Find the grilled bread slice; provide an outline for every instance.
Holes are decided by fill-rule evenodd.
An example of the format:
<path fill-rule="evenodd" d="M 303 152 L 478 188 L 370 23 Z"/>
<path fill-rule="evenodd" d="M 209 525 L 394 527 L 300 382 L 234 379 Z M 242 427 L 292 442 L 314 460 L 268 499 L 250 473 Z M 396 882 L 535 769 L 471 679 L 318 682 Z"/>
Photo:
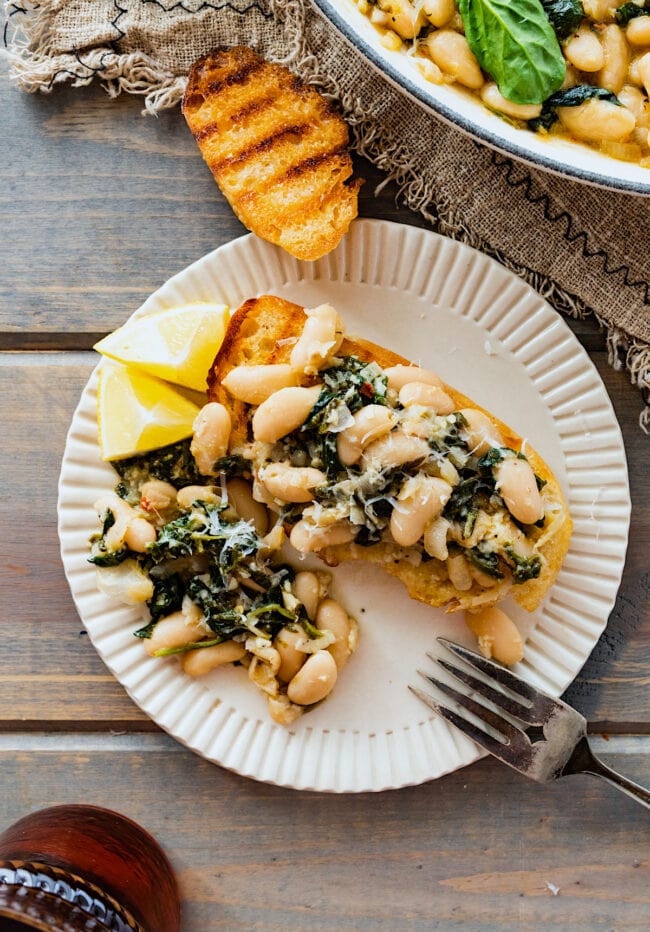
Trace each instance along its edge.
<path fill-rule="evenodd" d="M 445 606 L 451 611 L 462 609 L 476 610 L 493 605 L 510 595 L 526 610 L 534 611 L 557 576 L 570 542 L 572 523 L 559 485 L 549 466 L 526 441 L 525 457 L 543 486 L 544 526 L 524 528 L 534 552 L 539 557 L 540 569 L 538 576 L 513 584 L 513 577 L 506 572 L 503 579 L 487 579 L 484 574 L 476 573 L 469 588 L 459 589 L 451 582 L 446 564 L 438 559 L 422 559 L 422 547 L 401 548 L 388 539 L 375 544 L 362 546 L 354 542 L 326 546 L 319 554 L 327 564 L 333 565 L 344 560 L 365 560 L 378 563 L 404 583 L 411 597 L 435 606 Z M 289 363 L 293 347 L 305 324 L 305 311 L 301 306 L 277 297 L 265 295 L 245 302 L 233 315 L 223 343 L 208 377 L 208 395 L 210 400 L 221 402 L 229 409 L 232 421 L 231 450 L 251 451 L 251 406 L 233 397 L 222 383 L 230 371 L 237 366 Z M 383 369 L 409 363 L 406 359 L 385 348 L 361 339 L 345 338 L 336 352 L 337 357 L 354 356 L 365 362 L 375 362 Z M 453 401 L 454 411 L 475 409 L 488 417 L 502 447 L 520 454 L 524 441 L 516 432 L 459 391 L 443 383 L 444 390 Z M 320 380 L 317 375 L 301 379 L 303 386 Z M 515 529 L 506 514 L 506 524 Z"/>
<path fill-rule="evenodd" d="M 198 60 L 192 67 L 182 105 L 184 117 L 221 190 L 244 225 L 260 237 L 278 245 L 299 259 L 314 260 L 326 254 L 337 245 L 357 213 L 357 196 L 361 180 L 350 180 L 354 168 L 347 150 L 349 138 L 348 126 L 338 112 L 313 88 L 302 84 L 287 68 L 266 61 L 251 49 L 243 46 L 214 51 Z"/>

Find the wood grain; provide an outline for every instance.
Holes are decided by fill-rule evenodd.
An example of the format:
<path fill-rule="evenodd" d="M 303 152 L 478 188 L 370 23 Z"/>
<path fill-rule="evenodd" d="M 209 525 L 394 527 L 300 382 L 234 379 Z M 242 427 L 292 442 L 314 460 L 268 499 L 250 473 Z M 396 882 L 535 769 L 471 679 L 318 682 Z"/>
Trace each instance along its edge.
<path fill-rule="evenodd" d="M 5 65 L 0 61 L 0 95 L 5 103 L 3 114 L 4 140 L 11 140 L 11 161 L 0 167 L 0 208 L 3 218 L 3 275 L 0 279 L 0 338 L 5 348 L 90 348 L 98 335 L 117 327 L 166 279 L 221 244 L 246 233 L 212 178 L 178 108 L 160 113 L 158 117 L 142 116 L 142 101 L 126 94 L 112 101 L 98 85 L 80 89 L 58 88 L 49 96 L 22 94 L 9 83 Z M 375 213 L 374 189 L 382 176 L 364 161 L 362 174 L 369 179 L 361 190 L 361 213 Z M 425 226 L 425 221 L 393 205 L 394 188 L 385 194 L 383 215 Z"/>
<path fill-rule="evenodd" d="M 533 784 L 496 762 L 485 760 L 468 769 L 422 786 L 376 795 L 341 796 L 293 792 L 244 780 L 194 756 L 164 736 L 119 736 L 100 742 L 91 736 L 57 736 L 59 747 L 46 735 L 4 740 L 0 768 L 3 786 L 12 790 L 0 798 L 0 823 L 7 824 L 33 808 L 79 800 L 120 810 L 152 832 L 169 854 L 178 874 L 184 901 L 184 932 L 314 930 L 421 930 L 462 928 L 476 930 L 633 930 L 646 928 L 650 899 L 647 820 L 634 802 L 593 777 L 573 777 L 547 787 Z M 640 779 L 645 772 L 648 747 L 625 740 L 621 752 L 608 755 L 609 763 Z"/>
<path fill-rule="evenodd" d="M 95 358 L 88 350 L 99 336 L 116 327 L 170 276 L 215 247 L 245 232 L 214 184 L 177 110 L 143 118 L 141 101 L 126 95 L 111 101 L 100 87 L 60 88 L 46 96 L 28 96 L 14 89 L 0 60 L 0 94 L 4 103 L 0 162 L 3 262 L 0 278 L 0 614 L 0 826 L 47 804 L 84 801 L 115 808 L 136 819 L 159 838 L 177 867 L 185 900 L 183 932 L 427 930 L 570 932 L 647 930 L 650 908 L 647 818 L 634 802 L 591 777 L 574 777 L 542 788 L 488 759 L 435 782 L 394 792 L 346 797 L 295 792 L 252 782 L 205 762 L 162 733 L 138 710 L 106 668 L 82 630 L 62 569 L 56 527 L 57 480 L 68 426 Z M 629 464 L 633 512 L 628 558 L 620 593 L 608 627 L 567 696 L 590 719 L 592 731 L 650 734 L 650 616 L 649 603 L 650 501 L 646 438 L 637 427 L 641 398 L 625 376 L 608 365 L 604 337 L 593 320 L 568 322 L 600 371 L 620 422 Z M 383 175 L 363 160 L 357 160 L 363 176 L 360 214 L 427 226 L 421 217 L 396 206 L 394 184 L 374 192 Z M 650 738 L 625 737 L 594 741 L 604 760 L 630 777 L 647 784 Z"/>

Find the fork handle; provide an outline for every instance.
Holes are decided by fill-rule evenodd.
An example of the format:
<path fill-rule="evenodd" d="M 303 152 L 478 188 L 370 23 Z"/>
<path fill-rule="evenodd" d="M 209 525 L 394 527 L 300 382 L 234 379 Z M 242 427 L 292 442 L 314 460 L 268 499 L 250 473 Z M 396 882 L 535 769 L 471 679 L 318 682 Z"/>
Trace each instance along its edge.
<path fill-rule="evenodd" d="M 569 760 L 562 771 L 562 775 L 582 773 L 588 773 L 600 777 L 615 786 L 647 808 L 650 808 L 650 791 L 621 775 L 603 763 L 593 754 L 586 737 L 582 737 L 576 746 Z"/>

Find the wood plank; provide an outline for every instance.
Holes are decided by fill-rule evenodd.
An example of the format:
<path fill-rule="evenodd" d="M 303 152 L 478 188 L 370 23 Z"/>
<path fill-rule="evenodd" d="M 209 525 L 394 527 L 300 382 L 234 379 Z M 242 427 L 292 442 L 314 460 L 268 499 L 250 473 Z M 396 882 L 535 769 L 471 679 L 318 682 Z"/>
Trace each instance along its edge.
<path fill-rule="evenodd" d="M 60 564 L 55 511 L 58 475 L 67 429 L 81 391 L 95 361 L 91 354 L 0 354 L 0 390 L 3 401 L 3 442 L 0 457 L 3 478 L 11 494 L 0 499 L 0 616 L 13 633 L 0 644 L 0 720 L 6 723 L 88 721 L 143 723 L 147 721 L 110 676 L 87 639 L 79 634 L 81 628 Z M 603 731 L 650 729 L 650 692 L 647 687 L 650 661 L 650 613 L 647 596 L 648 582 L 647 558 L 650 529 L 649 491 L 642 478 L 645 474 L 645 455 L 642 444 L 628 443 L 634 502 L 634 515 L 629 556 L 618 602 L 608 627 L 585 668 L 569 691 L 569 700 Z M 609 380 L 615 404 L 622 414 L 630 410 L 624 396 L 628 390 L 624 375 L 613 372 Z M 632 417 L 622 418 L 625 432 L 632 439 Z M 17 592 L 20 599 L 19 624 L 14 624 Z"/>
<path fill-rule="evenodd" d="M 595 778 L 577 776 L 542 787 L 489 759 L 429 784 L 386 793 L 342 796 L 296 792 L 251 781 L 213 766 L 161 735 L 100 737 L 76 736 L 9 736 L 1 740 L 0 773 L 3 786 L 13 789 L 0 797 L 0 824 L 7 825 L 33 809 L 66 802 L 85 802 L 117 809 L 149 829 L 167 851 L 177 871 L 184 900 L 183 932 L 275 930 L 389 930 L 474 929 L 482 932 L 568 930 L 646 930 L 650 899 L 647 822 L 639 805 Z M 610 741 L 608 761 L 634 779 L 647 778 L 648 741 Z"/>
<path fill-rule="evenodd" d="M 84 88 L 57 87 L 51 95 L 26 95 L 9 83 L 6 64 L 0 60 L 0 95 L 4 101 L 0 203 L 3 219 L 3 275 L 0 280 L 0 346 L 15 348 L 39 346 L 39 334 L 57 334 L 61 348 L 90 348 L 98 334 L 114 329 L 168 278 L 217 246 L 247 232 L 236 218 L 205 165 L 178 108 L 160 113 L 157 118 L 142 115 L 142 100 L 128 94 L 112 101 L 98 84 Z M 361 192 L 362 214 L 372 215 L 376 209 L 373 192 L 382 175 L 364 160 L 359 160 L 361 173 L 369 179 Z M 425 226 L 425 221 L 398 209 L 387 191 L 382 215 Z M 27 328 L 30 342 L 23 342 Z"/>
<path fill-rule="evenodd" d="M 65 579 L 59 553 L 56 510 L 58 475 L 69 423 L 80 393 L 92 368 L 91 355 L 47 356 L 0 357 L 0 396 L 3 400 L 2 425 L 1 475 L 11 494 L 0 497 L 0 616 L 3 628 L 0 650 L 0 687 L 1 719 L 10 722 L 76 720 L 99 720 L 114 725 L 124 720 L 147 724 L 148 720 L 136 707 L 98 657 L 87 637 L 80 633 L 82 628 Z"/>

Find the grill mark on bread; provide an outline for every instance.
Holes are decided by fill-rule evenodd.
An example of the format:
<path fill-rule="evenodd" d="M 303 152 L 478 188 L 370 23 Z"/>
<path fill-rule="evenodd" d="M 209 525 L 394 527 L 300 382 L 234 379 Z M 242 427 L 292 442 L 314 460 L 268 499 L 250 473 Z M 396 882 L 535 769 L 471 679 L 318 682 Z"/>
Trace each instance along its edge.
<path fill-rule="evenodd" d="M 200 130 L 193 132 L 194 139 L 198 143 L 204 140 L 213 134 L 218 132 L 218 124 L 215 122 L 210 122 L 204 127 Z"/>
<path fill-rule="evenodd" d="M 215 173 L 222 172 L 225 168 L 240 165 L 265 151 L 272 149 L 275 145 L 291 136 L 295 136 L 299 139 L 312 129 L 310 124 L 297 124 L 278 130 L 259 142 L 249 146 L 233 156 L 211 163 L 211 168 Z"/>
<path fill-rule="evenodd" d="M 314 169 L 318 166 L 329 160 L 335 160 L 346 154 L 346 150 L 343 146 L 321 154 L 309 157 L 290 167 L 282 177 L 287 180 L 299 177 L 303 174 Z"/>
<path fill-rule="evenodd" d="M 238 124 L 242 122 L 248 117 L 261 112 L 271 106 L 277 100 L 277 94 L 275 93 L 264 98 L 252 101 L 230 115 L 229 119 L 231 123 Z"/>
<path fill-rule="evenodd" d="M 260 70 L 264 67 L 264 61 L 260 59 L 259 61 L 249 61 L 240 65 L 229 74 L 218 80 L 210 82 L 207 87 L 207 93 L 211 95 L 217 94 L 226 88 L 245 83 L 251 75 Z"/>

